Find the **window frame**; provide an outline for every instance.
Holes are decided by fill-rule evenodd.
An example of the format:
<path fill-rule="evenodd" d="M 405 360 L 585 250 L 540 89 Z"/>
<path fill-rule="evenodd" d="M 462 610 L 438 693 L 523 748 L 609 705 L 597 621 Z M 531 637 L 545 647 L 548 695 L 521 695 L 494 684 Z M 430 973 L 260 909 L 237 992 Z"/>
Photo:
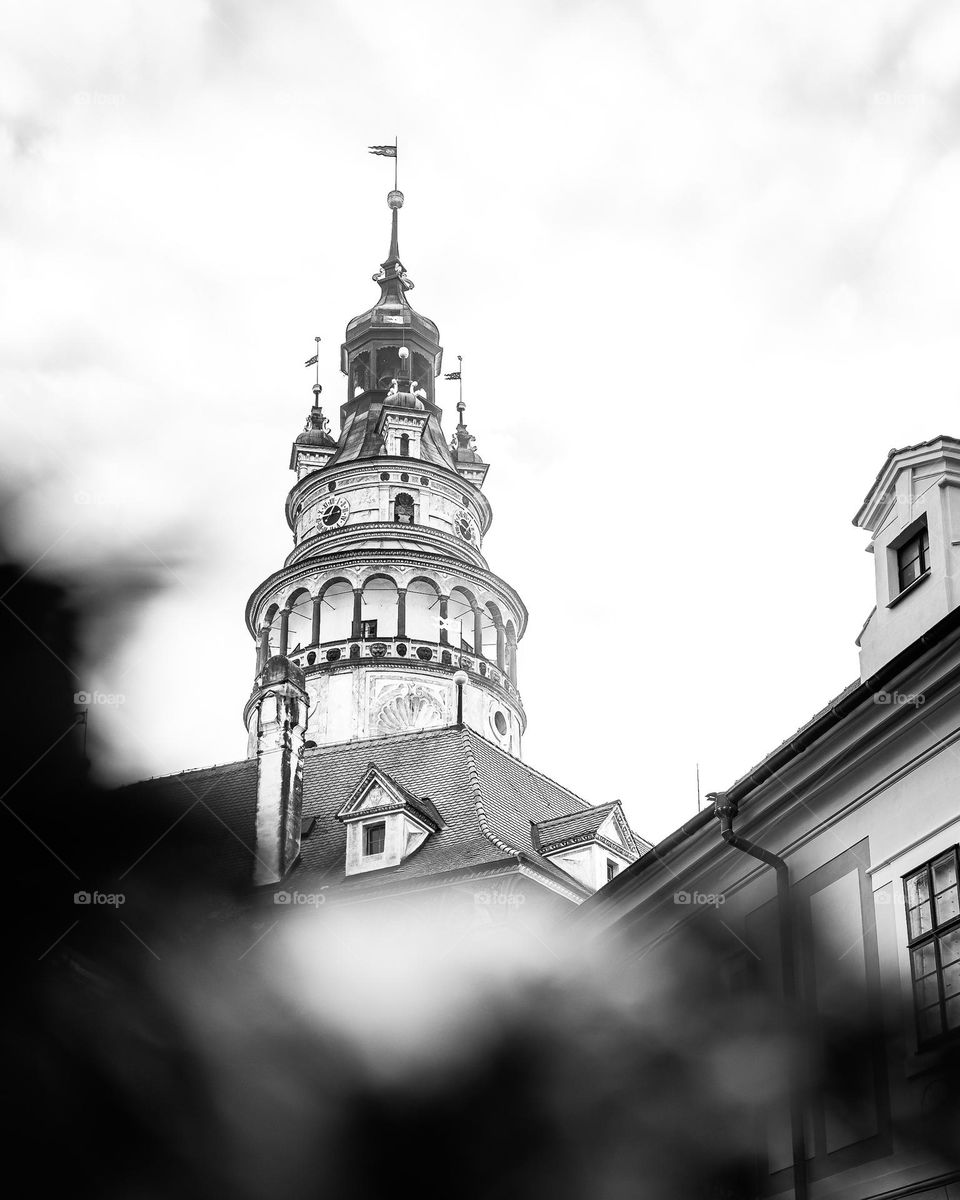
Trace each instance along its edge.
<path fill-rule="evenodd" d="M 363 858 L 376 857 L 385 853 L 386 845 L 386 821 L 381 821 L 365 823 L 362 828 L 363 846 Z M 371 835 L 377 833 L 381 834 L 380 848 L 376 850 L 371 849 Z"/>
<path fill-rule="evenodd" d="M 621 865 L 611 858 L 607 857 L 606 862 L 607 881 L 608 883 L 620 873 Z"/>
<path fill-rule="evenodd" d="M 897 588 L 896 596 L 900 595 L 920 581 L 930 570 L 930 548 L 929 529 L 925 518 L 920 523 L 907 531 L 907 536 L 894 546 Z M 915 577 L 906 582 L 903 577 L 904 569 L 914 564 L 918 567 Z M 916 555 L 906 560 L 905 553 L 916 546 Z"/>
<path fill-rule="evenodd" d="M 902 878 L 911 992 L 917 1050 L 921 1052 L 960 1038 L 960 1022 L 951 1028 L 948 1024 L 946 1006 L 948 999 L 944 990 L 944 969 L 942 961 L 940 942 L 944 934 L 960 929 L 960 845 L 954 844 L 905 873 Z M 940 1032 L 932 1036 L 924 1034 L 921 1025 L 921 1011 L 933 1005 L 921 1006 L 918 997 L 918 979 L 915 966 L 915 951 L 928 944 L 933 947 L 935 966 L 933 974 L 936 979 L 941 1027 Z M 953 886 L 957 889 L 958 905 L 954 915 L 942 921 L 938 918 L 934 883 L 933 866 L 952 854 L 955 880 Z M 911 937 L 911 907 L 908 887 L 910 882 L 925 874 L 928 887 L 926 902 L 931 922 L 929 928 Z M 960 997 L 960 990 L 953 995 Z M 931 978 L 928 974 L 920 979 Z"/>

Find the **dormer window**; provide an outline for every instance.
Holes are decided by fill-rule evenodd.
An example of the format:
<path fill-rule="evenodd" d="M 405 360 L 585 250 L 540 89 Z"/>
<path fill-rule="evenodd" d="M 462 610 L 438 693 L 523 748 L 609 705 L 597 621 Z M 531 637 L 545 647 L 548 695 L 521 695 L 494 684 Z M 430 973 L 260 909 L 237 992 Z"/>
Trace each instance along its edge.
<path fill-rule="evenodd" d="M 896 549 L 899 591 L 903 591 L 917 580 L 929 570 L 929 536 L 926 522 L 905 542 Z"/>
<path fill-rule="evenodd" d="M 385 848 L 386 822 L 378 822 L 364 825 L 364 856 L 381 855 Z"/>
<path fill-rule="evenodd" d="M 429 837 L 440 833 L 444 826 L 443 817 L 428 797 L 417 798 L 371 762 L 368 770 L 350 799 L 336 815 L 346 826 L 346 851 L 345 870 L 346 876 L 396 867 L 418 850 Z"/>
<path fill-rule="evenodd" d="M 609 858 L 608 857 L 606 864 L 606 870 L 607 882 L 611 881 L 619 872 L 619 864 L 615 861 Z"/>
<path fill-rule="evenodd" d="M 406 433 L 399 436 L 399 455 L 402 457 L 410 457 L 410 438 Z"/>

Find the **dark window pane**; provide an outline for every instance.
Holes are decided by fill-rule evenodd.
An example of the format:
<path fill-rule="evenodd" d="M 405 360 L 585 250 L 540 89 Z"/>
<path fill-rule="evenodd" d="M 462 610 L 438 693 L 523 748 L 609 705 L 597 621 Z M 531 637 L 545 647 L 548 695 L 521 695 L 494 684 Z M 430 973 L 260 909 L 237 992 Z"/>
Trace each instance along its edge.
<path fill-rule="evenodd" d="M 932 924 L 930 905 L 926 903 L 917 908 L 912 908 L 908 910 L 909 935 L 911 939 L 930 931 Z"/>
<path fill-rule="evenodd" d="M 960 962 L 956 962 L 945 967 L 943 971 L 943 984 L 944 996 L 949 997 L 960 994 Z"/>
<path fill-rule="evenodd" d="M 937 924 L 941 925 L 949 921 L 960 913 L 960 905 L 958 905 L 958 888 L 954 885 L 936 897 L 936 908 Z"/>
<path fill-rule="evenodd" d="M 914 993 L 918 1007 L 923 1008 L 936 1004 L 940 997 L 938 978 L 936 974 L 930 974 L 914 983 Z"/>
<path fill-rule="evenodd" d="M 960 959 L 960 926 L 940 936 L 939 941 L 941 964 L 945 966 Z"/>
<path fill-rule="evenodd" d="M 932 867 L 935 892 L 940 892 L 957 883 L 956 860 L 953 851 L 933 862 Z"/>
<path fill-rule="evenodd" d="M 946 1023 L 948 1029 L 954 1029 L 960 1026 L 960 996 L 947 1000 L 946 1005 Z"/>
<path fill-rule="evenodd" d="M 936 957 L 933 942 L 930 941 L 912 951 L 912 961 L 914 978 L 918 979 L 931 974 L 936 970 Z"/>
<path fill-rule="evenodd" d="M 385 823 L 364 826 L 364 851 L 365 855 L 373 855 L 382 853 L 384 851 L 385 839 Z"/>
<path fill-rule="evenodd" d="M 608 881 L 614 878 L 617 874 L 619 870 L 618 864 L 615 861 L 607 859 L 607 879 Z"/>
<path fill-rule="evenodd" d="M 958 914 L 957 876 L 955 855 L 952 851 L 933 863 L 932 868 L 936 912 L 938 924 L 942 924 Z"/>
<path fill-rule="evenodd" d="M 906 892 L 908 905 L 912 907 L 916 906 L 929 898 L 929 883 L 928 870 L 924 869 L 906 878 Z"/>

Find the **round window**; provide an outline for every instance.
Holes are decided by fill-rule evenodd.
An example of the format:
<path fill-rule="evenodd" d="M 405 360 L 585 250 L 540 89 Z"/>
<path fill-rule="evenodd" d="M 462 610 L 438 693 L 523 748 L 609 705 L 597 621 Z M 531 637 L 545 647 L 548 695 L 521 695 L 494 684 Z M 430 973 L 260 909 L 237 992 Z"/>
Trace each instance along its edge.
<path fill-rule="evenodd" d="M 505 736 L 508 730 L 508 723 L 507 719 L 502 711 L 498 710 L 494 713 L 493 720 L 494 726 L 497 732 L 501 737 Z"/>

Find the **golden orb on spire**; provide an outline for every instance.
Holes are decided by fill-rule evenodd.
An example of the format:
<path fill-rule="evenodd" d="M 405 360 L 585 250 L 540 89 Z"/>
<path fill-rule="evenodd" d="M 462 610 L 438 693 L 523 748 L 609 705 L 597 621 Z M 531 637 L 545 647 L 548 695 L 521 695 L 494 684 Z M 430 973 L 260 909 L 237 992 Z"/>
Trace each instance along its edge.
<path fill-rule="evenodd" d="M 404 202 L 404 196 L 402 192 L 396 189 L 392 189 L 388 194 L 387 201 L 389 209 L 398 209 L 402 207 Z"/>

